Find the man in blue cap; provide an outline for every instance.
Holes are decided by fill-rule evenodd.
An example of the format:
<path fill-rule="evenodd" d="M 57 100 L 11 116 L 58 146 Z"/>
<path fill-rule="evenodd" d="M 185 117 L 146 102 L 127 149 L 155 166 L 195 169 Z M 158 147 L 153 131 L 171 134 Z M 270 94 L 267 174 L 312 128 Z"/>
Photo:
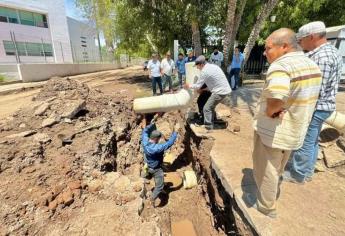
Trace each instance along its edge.
<path fill-rule="evenodd" d="M 142 135 L 142 144 L 144 152 L 145 157 L 145 161 L 148 167 L 148 174 L 153 176 L 155 182 L 155 186 L 150 200 L 153 207 L 155 207 L 155 201 L 164 188 L 164 175 L 162 167 L 163 160 L 165 151 L 172 147 L 176 140 L 177 136 L 176 129 L 178 129 L 177 124 L 175 125 L 174 130 L 171 136 L 167 142 L 163 143 L 158 142 L 162 136 L 161 132 L 157 130 L 153 120 L 150 125 L 146 126 L 143 130 Z"/>

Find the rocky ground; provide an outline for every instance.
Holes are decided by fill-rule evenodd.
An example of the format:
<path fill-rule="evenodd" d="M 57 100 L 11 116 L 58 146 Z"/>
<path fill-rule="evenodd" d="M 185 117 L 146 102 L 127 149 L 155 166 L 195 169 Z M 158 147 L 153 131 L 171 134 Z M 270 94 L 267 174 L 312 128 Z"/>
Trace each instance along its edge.
<path fill-rule="evenodd" d="M 183 220 L 191 221 L 198 235 L 223 235 L 224 226 L 214 224 L 214 208 L 214 204 L 209 196 L 208 179 L 197 158 L 193 158 L 193 152 L 207 158 L 207 150 L 201 149 L 190 136 L 186 135 L 184 115 L 178 112 L 165 114 L 155 123 L 168 139 L 174 125 L 180 122 L 179 139 L 170 154 L 178 158 L 166 171 L 172 173 L 175 179 L 182 175 L 184 170 L 191 170 L 194 166 L 199 175 L 200 186 L 187 190 L 180 187 L 168 190 L 167 200 L 162 200 L 160 208 L 149 208 L 143 196 L 143 180 L 139 177 L 143 159 L 140 144 L 141 124 L 143 117 L 132 113 L 132 98 L 125 93 L 105 94 L 99 89 L 90 89 L 87 85 L 76 80 L 63 78 L 53 78 L 32 99 L 28 106 L 24 106 L 13 114 L 0 121 L 0 235 L 170 235 L 173 223 Z"/>

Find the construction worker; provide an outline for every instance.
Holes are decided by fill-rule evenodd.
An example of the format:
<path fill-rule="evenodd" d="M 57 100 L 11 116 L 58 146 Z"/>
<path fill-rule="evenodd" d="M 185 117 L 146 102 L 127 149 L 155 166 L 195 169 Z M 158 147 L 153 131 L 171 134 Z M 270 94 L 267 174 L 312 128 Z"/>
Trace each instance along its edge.
<path fill-rule="evenodd" d="M 220 103 L 230 105 L 230 100 L 229 96 L 231 92 L 230 86 L 224 73 L 220 67 L 214 64 L 206 63 L 205 57 L 201 55 L 195 61 L 195 66 L 201 71 L 200 76 L 195 84 L 185 84 L 184 87 L 186 89 L 193 89 L 200 90 L 205 83 L 207 87 L 211 94 L 203 108 L 204 122 L 204 132 L 208 133 L 214 128 L 215 112 L 216 106 Z"/>
<path fill-rule="evenodd" d="M 174 130 L 168 141 L 164 143 L 159 143 L 161 136 L 162 138 L 162 133 L 156 129 L 154 122 L 150 122 L 152 123 L 143 129 L 142 136 L 142 144 L 144 152 L 145 157 L 145 161 L 148 169 L 147 171 L 149 175 L 153 177 L 155 182 L 155 186 L 150 199 L 152 207 L 156 207 L 155 202 L 159 195 L 162 191 L 164 187 L 164 175 L 162 167 L 163 160 L 164 156 L 164 152 L 168 150 L 175 143 L 177 136 L 176 130 L 179 128 L 175 124 Z"/>

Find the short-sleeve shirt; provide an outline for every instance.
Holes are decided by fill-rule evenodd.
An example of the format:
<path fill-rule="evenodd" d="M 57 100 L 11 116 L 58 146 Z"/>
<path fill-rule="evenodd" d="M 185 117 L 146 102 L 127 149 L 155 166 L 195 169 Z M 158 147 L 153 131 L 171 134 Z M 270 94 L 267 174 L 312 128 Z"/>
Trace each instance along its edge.
<path fill-rule="evenodd" d="M 153 60 L 150 60 L 148 64 L 148 66 L 147 66 L 151 73 L 151 76 L 155 77 L 159 77 L 161 76 L 160 71 L 160 62 L 158 60 L 154 62 Z"/>
<path fill-rule="evenodd" d="M 257 107 L 257 113 L 254 119 L 254 128 L 259 135 L 264 145 L 273 148 L 285 150 L 297 150 L 302 146 L 310 121 L 312 117 L 319 94 L 322 80 L 321 76 L 321 72 L 318 66 L 301 52 L 290 52 L 279 58 L 272 63 L 267 71 L 267 75 L 262 94 Z M 284 108 L 286 112 L 282 118 L 271 118 L 266 115 L 267 101 L 268 98 L 274 98 L 284 101 Z"/>
<path fill-rule="evenodd" d="M 242 64 L 244 60 L 244 56 L 243 53 L 239 53 L 239 54 L 237 57 L 234 53 L 231 64 L 231 69 L 236 69 L 241 68 Z"/>
<path fill-rule="evenodd" d="M 164 58 L 161 63 L 161 68 L 163 73 L 168 76 L 171 76 L 173 71 L 175 68 L 175 64 L 173 60 L 172 59 L 168 60 L 167 58 Z"/>
<path fill-rule="evenodd" d="M 305 54 L 314 61 L 318 65 L 321 70 L 322 74 L 322 83 L 319 98 L 317 102 L 316 109 L 326 111 L 332 111 L 336 110 L 336 94 L 338 90 L 338 87 L 341 76 L 342 70 L 342 59 L 338 51 L 334 46 L 329 43 L 326 43 L 311 51 Z"/>
<path fill-rule="evenodd" d="M 176 60 L 176 66 L 177 68 L 179 73 L 184 74 L 185 74 L 185 63 L 186 63 L 184 59 L 180 60 L 178 60 L 180 59 Z"/>

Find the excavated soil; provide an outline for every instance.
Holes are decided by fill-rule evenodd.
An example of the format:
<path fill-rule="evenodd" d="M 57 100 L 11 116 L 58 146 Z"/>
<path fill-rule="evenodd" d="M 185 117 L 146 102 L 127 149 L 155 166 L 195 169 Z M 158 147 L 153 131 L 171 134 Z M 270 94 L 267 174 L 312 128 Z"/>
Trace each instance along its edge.
<path fill-rule="evenodd" d="M 140 142 L 142 116 L 136 115 L 132 110 L 132 98 L 125 94 L 105 95 L 100 89 L 90 89 L 86 84 L 67 78 L 55 78 L 50 80 L 33 99 L 29 106 L 22 108 L 12 115 L 0 121 L 0 235 L 171 235 L 171 224 L 183 221 L 191 222 L 197 235 L 224 235 L 228 230 L 231 223 L 220 220 L 223 213 L 221 200 L 209 169 L 209 153 L 212 143 L 192 136 L 185 128 L 185 118 L 183 113 L 178 112 L 166 113 L 157 120 L 156 125 L 163 133 L 168 139 L 175 124 L 180 123 L 179 139 L 170 152 L 177 157 L 173 164 L 166 167 L 166 172 L 171 172 L 176 179 L 186 170 L 195 170 L 198 176 L 198 186 L 188 190 L 181 187 L 167 187 L 165 196 L 161 198 L 160 206 L 156 208 L 149 207 L 147 200 L 142 198 L 145 190 L 143 180 L 140 176 L 143 159 Z"/>

